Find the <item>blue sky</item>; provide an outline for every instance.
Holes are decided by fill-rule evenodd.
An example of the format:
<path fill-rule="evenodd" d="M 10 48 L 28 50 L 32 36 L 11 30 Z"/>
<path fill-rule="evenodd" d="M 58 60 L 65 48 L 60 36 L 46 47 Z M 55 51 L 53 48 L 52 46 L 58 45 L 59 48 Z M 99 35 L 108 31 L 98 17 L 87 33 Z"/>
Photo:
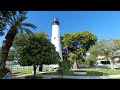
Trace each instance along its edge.
<path fill-rule="evenodd" d="M 65 33 L 72 33 L 85 31 L 89 31 L 96 35 L 98 38 L 98 42 L 103 39 L 120 39 L 120 11 L 29 11 L 27 15 L 28 17 L 28 19 L 24 22 L 29 22 L 34 24 L 38 27 L 37 30 L 32 31 L 35 32 L 47 32 L 49 36 L 50 39 L 51 37 L 52 32 L 51 28 L 52 24 L 54 18 L 58 18 L 60 23 L 60 35 L 63 35 Z M 4 37 L 0 37 L 0 47 L 2 44 L 2 42 L 5 37 L 3 36 Z"/>

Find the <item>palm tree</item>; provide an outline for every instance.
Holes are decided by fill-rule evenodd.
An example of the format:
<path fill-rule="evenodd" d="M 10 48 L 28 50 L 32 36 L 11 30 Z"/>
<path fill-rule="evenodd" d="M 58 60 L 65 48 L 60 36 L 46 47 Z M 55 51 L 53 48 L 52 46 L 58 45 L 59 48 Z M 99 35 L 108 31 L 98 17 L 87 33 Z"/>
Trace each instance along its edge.
<path fill-rule="evenodd" d="M 34 25 L 30 23 L 26 23 L 22 22 L 24 21 L 28 18 L 26 16 L 27 12 L 25 11 L 19 12 L 18 11 L 11 13 L 11 14 L 9 18 L 9 23 L 7 23 L 10 27 L 7 33 L 4 42 L 3 40 L 2 49 L 1 56 L 0 67 L 0 71 L 3 71 L 5 68 L 6 62 L 8 55 L 9 50 L 13 43 L 15 37 L 18 33 L 22 33 L 27 32 L 25 33 L 31 34 L 32 32 L 29 28 L 35 29 L 38 28 Z"/>

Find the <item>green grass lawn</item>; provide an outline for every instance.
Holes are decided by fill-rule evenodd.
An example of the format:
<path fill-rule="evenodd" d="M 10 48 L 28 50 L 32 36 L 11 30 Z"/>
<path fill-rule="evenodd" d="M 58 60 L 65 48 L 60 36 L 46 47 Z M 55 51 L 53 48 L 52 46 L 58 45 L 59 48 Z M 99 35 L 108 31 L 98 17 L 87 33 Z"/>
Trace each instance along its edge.
<path fill-rule="evenodd" d="M 114 79 L 120 79 L 120 77 L 116 78 L 111 78 Z"/>
<path fill-rule="evenodd" d="M 120 69 L 113 70 L 109 69 L 96 69 L 87 68 L 83 69 L 78 69 L 66 72 L 65 73 L 64 75 L 73 76 L 98 76 L 109 75 L 113 75 L 120 74 Z M 15 76 L 25 74 L 32 74 L 32 70 L 20 70 L 15 72 L 14 71 L 13 76 Z M 57 75 L 59 74 L 55 71 L 47 71 L 44 73 L 40 73 L 37 75 Z M 87 75 L 78 75 L 73 73 L 73 71 L 87 71 Z"/>
<path fill-rule="evenodd" d="M 55 71 L 46 71 L 45 73 L 41 73 L 41 75 L 57 75 L 59 74 Z M 69 72 L 65 72 L 65 75 L 70 75 L 68 76 L 72 75 L 73 76 L 74 75 L 72 71 L 67 71 Z"/>
<path fill-rule="evenodd" d="M 113 75 L 120 74 L 120 69 L 113 70 L 109 69 L 77 69 L 80 70 L 88 71 L 88 75 L 87 73 L 88 77 L 90 75 L 91 76 L 95 76 L 108 75 Z"/>
<path fill-rule="evenodd" d="M 13 74 L 12 72 L 13 76 L 14 76 L 26 74 L 32 74 L 32 70 L 17 70 L 19 71 L 15 71 Z"/>
<path fill-rule="evenodd" d="M 113 75 L 120 74 L 120 69 L 118 70 L 117 68 L 117 70 L 103 69 L 92 69 L 89 68 L 85 69 L 78 69 L 70 71 L 65 73 L 64 75 L 73 76 L 98 76 L 109 75 Z M 46 73 L 42 73 L 42 75 L 58 75 L 58 73 L 54 71 L 50 72 L 52 71 L 47 71 Z M 87 71 L 87 74 L 85 75 L 78 75 L 73 73 L 73 71 Z"/>

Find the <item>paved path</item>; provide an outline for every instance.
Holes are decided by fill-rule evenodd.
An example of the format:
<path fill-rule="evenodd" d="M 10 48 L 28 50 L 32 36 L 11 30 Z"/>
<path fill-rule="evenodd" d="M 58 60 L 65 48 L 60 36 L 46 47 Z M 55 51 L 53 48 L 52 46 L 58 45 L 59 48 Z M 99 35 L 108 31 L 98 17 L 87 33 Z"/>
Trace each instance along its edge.
<path fill-rule="evenodd" d="M 63 78 L 78 79 L 108 79 L 106 77 L 102 76 L 63 76 Z M 47 79 L 59 77 L 61 76 L 53 75 L 43 75 L 44 79 Z"/>
<path fill-rule="evenodd" d="M 76 79 L 107 79 L 116 78 L 120 77 L 120 74 L 116 75 L 112 75 L 106 76 L 63 76 L 63 78 L 67 78 Z M 42 75 L 43 79 L 49 79 L 55 77 L 53 78 L 59 77 L 61 76 L 55 75 Z M 28 76 L 33 74 L 28 74 L 24 75 L 16 76 L 15 80 L 16 79 L 25 79 L 25 76 Z"/>

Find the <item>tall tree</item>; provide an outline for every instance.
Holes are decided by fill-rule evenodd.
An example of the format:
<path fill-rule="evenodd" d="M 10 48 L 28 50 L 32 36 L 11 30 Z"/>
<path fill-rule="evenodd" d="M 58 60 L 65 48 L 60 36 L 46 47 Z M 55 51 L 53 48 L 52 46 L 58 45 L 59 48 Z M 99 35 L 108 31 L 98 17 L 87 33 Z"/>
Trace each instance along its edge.
<path fill-rule="evenodd" d="M 22 13 L 25 11 L 16 11 L 18 12 L 14 11 L 0 11 L 0 36 L 5 35 L 4 30 L 5 30 L 7 29 L 7 25 L 10 25 L 11 19 L 11 17 L 17 13 L 17 12 Z"/>
<path fill-rule="evenodd" d="M 92 60 L 96 61 L 98 56 L 100 55 L 103 56 L 104 54 L 103 50 L 102 50 L 98 47 L 98 43 L 97 43 L 91 47 L 87 52 L 87 53 L 91 53 L 90 54 L 87 59 L 87 60 L 90 59 L 88 60 Z"/>
<path fill-rule="evenodd" d="M 59 54 L 57 51 L 56 53 L 55 46 L 46 38 L 46 34 L 42 33 L 39 33 L 39 34 L 27 36 L 25 41 L 25 38 L 23 41 L 22 37 L 24 36 L 20 35 L 22 36 L 18 36 L 22 38 L 16 38 L 18 37 L 15 38 L 14 45 L 17 51 L 18 56 L 19 54 L 19 59 L 20 57 L 19 63 L 24 66 L 26 65 L 30 66 L 32 65 L 34 69 L 34 76 L 36 76 L 36 67 L 37 69 L 38 65 L 49 64 L 57 64 L 60 59 Z"/>
<path fill-rule="evenodd" d="M 11 11 L 0 11 L 0 36 L 3 36 L 4 34 L 4 30 L 6 29 L 7 23 L 9 23 L 10 18 L 9 20 L 10 14 L 13 12 Z"/>
<path fill-rule="evenodd" d="M 14 12 L 10 11 L 12 12 L 8 12 L 6 13 L 5 11 L 5 16 L 4 15 L 3 13 L 0 15 L 6 17 L 4 19 L 3 24 L 5 21 L 5 28 L 2 28 L 2 25 L 0 29 L 3 31 L 6 27 L 6 25 L 10 25 L 8 26 L 10 27 L 7 33 L 4 42 L 3 40 L 2 49 L 1 58 L 0 67 L 0 71 L 3 71 L 5 68 L 5 63 L 7 59 L 9 50 L 13 43 L 15 37 L 17 33 L 21 33 L 25 32 L 29 34 L 33 33 L 32 32 L 28 27 L 32 28 L 33 29 L 34 29 L 38 28 L 34 25 L 30 23 L 25 23 L 23 22 L 27 19 L 26 15 L 28 13 L 25 11 L 19 11 L 21 12 L 17 11 L 12 11 Z"/>
<path fill-rule="evenodd" d="M 2 48 L 0 46 L 0 55 L 1 57 Z M 1 62 L 1 58 L 0 56 L 0 60 Z"/>
<path fill-rule="evenodd" d="M 83 59 L 83 58 L 86 54 L 86 53 L 89 49 L 89 48 L 95 44 L 97 40 L 97 36 L 96 36 L 90 32 L 86 31 L 84 32 L 79 32 L 72 34 L 64 34 L 62 38 L 62 41 L 67 50 L 68 53 L 66 54 L 71 54 L 72 53 L 76 55 L 77 56 L 75 61 L 77 61 Z"/>
<path fill-rule="evenodd" d="M 68 53 L 68 51 L 66 47 L 65 47 L 63 42 L 62 41 L 63 37 L 61 35 L 60 39 L 62 52 L 63 60 L 66 61 L 67 61 Z"/>
<path fill-rule="evenodd" d="M 120 49 L 120 40 L 115 40 L 112 39 L 108 40 L 101 40 L 98 45 L 99 47 L 104 53 L 106 57 L 110 62 L 111 66 L 111 69 L 114 69 L 114 64 L 113 60 L 112 60 L 114 56 L 116 51 Z"/>
<path fill-rule="evenodd" d="M 77 68 L 76 65 L 77 60 L 76 62 L 77 59 L 77 55 L 73 53 L 70 53 L 68 56 L 68 60 L 69 60 L 72 68 Z"/>

